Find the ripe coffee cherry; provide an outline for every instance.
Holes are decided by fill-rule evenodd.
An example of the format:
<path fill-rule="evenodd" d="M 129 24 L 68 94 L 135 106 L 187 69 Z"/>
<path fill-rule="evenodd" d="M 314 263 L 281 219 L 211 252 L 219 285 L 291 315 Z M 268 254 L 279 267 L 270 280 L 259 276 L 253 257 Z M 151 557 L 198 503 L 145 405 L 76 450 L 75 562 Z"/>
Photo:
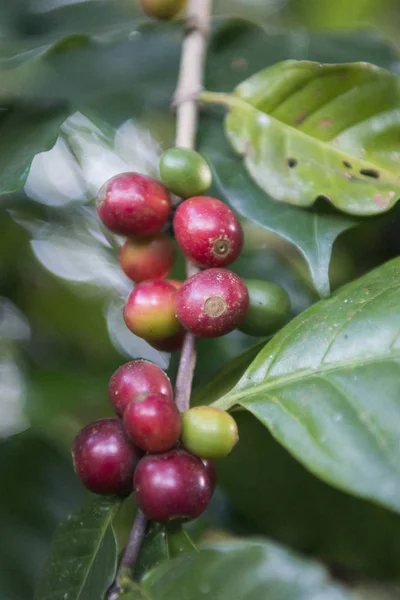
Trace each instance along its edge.
<path fill-rule="evenodd" d="M 183 329 L 173 336 L 167 338 L 162 340 L 155 340 L 149 341 L 150 345 L 154 348 L 162 352 L 167 352 L 172 353 L 181 350 L 183 344 L 185 332 Z"/>
<path fill-rule="evenodd" d="M 162 184 L 151 178 L 137 173 L 124 173 L 109 179 L 102 187 L 97 198 L 97 208 L 99 216 L 104 225 L 114 232 L 125 235 L 149 236 L 158 233 L 168 221 L 171 209 L 171 200 L 168 192 Z"/>
<path fill-rule="evenodd" d="M 241 225 L 233 211 L 225 204 L 219 200 L 205 196 L 198 196 L 189 199 L 178 206 L 174 219 L 174 230 L 177 241 L 183 252 L 190 260 L 199 266 L 205 268 L 226 266 L 233 262 L 240 254 L 243 244 L 243 233 Z"/>
<path fill-rule="evenodd" d="M 129 436 L 138 447 L 147 452 L 157 453 L 169 450 L 175 446 L 179 438 L 181 430 L 181 419 L 179 411 L 173 401 L 169 397 L 158 394 L 141 395 L 132 400 L 125 409 L 123 421 L 124 426 Z"/>
<path fill-rule="evenodd" d="M 210 168 L 207 162 L 200 154 L 193 150 L 185 148 L 170 148 L 161 155 L 159 167 L 161 179 L 164 185 L 175 194 L 180 197 L 186 198 L 199 195 L 205 192 L 210 186 L 212 182 L 212 176 Z"/>
<path fill-rule="evenodd" d="M 268 335 L 276 331 L 284 324 L 288 317 L 291 306 L 289 296 L 285 289 L 272 282 L 252 279 L 246 279 L 245 281 L 249 294 L 249 308 L 246 316 L 238 329 L 249 335 L 258 336 L 263 336 Z"/>
<path fill-rule="evenodd" d="M 172 19 L 182 11 L 186 6 L 189 0 L 141 0 L 142 6 L 147 15 L 156 18 L 166 20 Z"/>
<path fill-rule="evenodd" d="M 140 452 L 129 439 L 120 421 L 114 418 L 99 419 L 83 428 L 76 437 L 73 443 L 72 452 L 75 472 L 85 486 L 91 491 L 98 494 L 112 494 L 123 495 L 132 491 L 132 480 L 135 468 L 140 458 Z"/>
<path fill-rule="evenodd" d="M 247 312 L 249 299 L 247 289 L 240 277 L 228 270 L 216 268 L 202 271 L 187 279 L 178 292 L 176 299 L 176 315 L 184 327 L 197 336 L 214 338 L 227 333 L 238 327 L 243 320 Z"/>
<path fill-rule="evenodd" d="M 181 440 L 186 449 L 194 454 L 203 458 L 219 458 L 228 455 L 239 439 L 238 434 L 238 429 L 235 421 L 229 413 L 218 408 L 210 406 L 193 407 L 182 415 L 182 429 Z"/>
<path fill-rule="evenodd" d="M 175 314 L 175 305 L 177 290 L 174 286 L 163 280 L 149 280 L 137 284 L 129 296 L 124 311 L 124 317 L 127 327 L 136 335 L 150 341 L 157 340 L 161 340 L 173 336 L 179 332 L 181 328 L 180 324 Z"/>
<path fill-rule="evenodd" d="M 127 405 L 137 396 L 143 394 L 161 394 L 168 397 L 169 399 L 173 399 L 173 390 L 169 379 L 165 372 L 156 365 L 149 361 L 141 359 L 128 362 L 117 369 L 110 379 L 108 390 L 110 401 L 117 415 L 122 417 Z"/>
<path fill-rule="evenodd" d="M 134 487 L 138 505 L 148 518 L 155 521 L 166 522 L 173 519 L 193 519 L 199 516 L 207 506 L 212 494 L 211 483 L 205 467 L 200 459 L 182 449 L 176 449 L 164 454 L 145 456 L 138 464 L 134 478 Z"/>
<path fill-rule="evenodd" d="M 212 493 L 215 491 L 217 479 L 214 463 L 211 459 L 202 459 L 203 464 L 205 468 L 210 481 L 210 482 Z"/>
<path fill-rule="evenodd" d="M 123 271 L 131 280 L 137 283 L 150 279 L 162 279 L 167 277 L 173 266 L 175 259 L 176 253 L 174 244 L 171 238 L 165 234 L 161 233 L 156 236 L 148 238 L 140 238 L 130 237 L 121 248 L 119 254 L 119 260 Z"/>

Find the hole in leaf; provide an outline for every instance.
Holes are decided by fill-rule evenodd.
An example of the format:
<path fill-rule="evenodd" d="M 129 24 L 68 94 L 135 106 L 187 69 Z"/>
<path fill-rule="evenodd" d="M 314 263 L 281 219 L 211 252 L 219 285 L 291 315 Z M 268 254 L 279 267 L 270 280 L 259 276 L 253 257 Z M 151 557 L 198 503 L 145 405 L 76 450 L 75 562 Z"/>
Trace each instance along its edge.
<path fill-rule="evenodd" d="M 360 174 L 365 176 L 377 179 L 379 178 L 379 172 L 373 169 L 362 169 L 361 171 L 360 169 Z"/>
<path fill-rule="evenodd" d="M 293 158 L 289 158 L 287 159 L 287 163 L 289 167 L 289 168 L 293 168 L 297 166 L 298 162 L 297 159 Z"/>
<path fill-rule="evenodd" d="M 352 167 L 351 163 L 347 161 L 343 161 L 343 164 L 346 168 L 351 169 Z"/>

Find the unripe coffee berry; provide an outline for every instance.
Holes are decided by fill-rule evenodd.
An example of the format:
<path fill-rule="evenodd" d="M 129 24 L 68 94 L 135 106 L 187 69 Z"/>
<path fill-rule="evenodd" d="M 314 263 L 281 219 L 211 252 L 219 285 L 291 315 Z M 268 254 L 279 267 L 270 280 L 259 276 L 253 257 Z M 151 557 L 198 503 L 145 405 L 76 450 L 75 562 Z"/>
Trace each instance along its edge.
<path fill-rule="evenodd" d="M 204 268 L 215 267 L 226 267 L 239 256 L 243 246 L 243 233 L 241 225 L 233 211 L 227 205 L 215 198 L 204 196 L 196 196 L 180 204 L 175 214 L 174 221 L 174 230 L 177 242 L 186 256 L 197 265 Z"/>
<path fill-rule="evenodd" d="M 148 518 L 155 521 L 166 522 L 175 519 L 194 519 L 201 515 L 206 508 L 212 495 L 212 487 L 205 466 L 199 458 L 182 449 L 176 449 L 164 454 L 154 455 L 148 455 L 141 459 L 137 467 L 134 478 L 134 488 L 138 505 Z"/>
<path fill-rule="evenodd" d="M 148 16 L 159 19 L 166 20 L 172 19 L 185 9 L 185 8 L 189 0 L 141 0 L 142 7 Z"/>
<path fill-rule="evenodd" d="M 175 335 L 180 331 L 181 326 L 175 314 L 175 305 L 177 290 L 174 286 L 163 280 L 149 280 L 137 284 L 129 296 L 124 311 L 124 317 L 127 327 L 136 335 L 150 341 L 155 340 L 161 340 Z"/>
<path fill-rule="evenodd" d="M 164 185 L 177 196 L 185 198 L 202 194 L 211 186 L 212 180 L 212 176 L 210 168 L 205 159 L 197 152 L 189 148 L 171 148 L 164 152 L 160 159 L 159 167 L 161 179 Z"/>
<path fill-rule="evenodd" d="M 203 458 L 220 458 L 229 454 L 239 439 L 238 434 L 238 429 L 235 421 L 229 413 L 218 408 L 210 406 L 193 407 L 182 415 L 182 428 L 181 441 L 184 447 L 194 454 Z"/>
<path fill-rule="evenodd" d="M 124 495 L 132 491 L 132 483 L 134 471 L 140 457 L 140 452 L 129 439 L 119 419 L 108 418 L 95 421 L 81 430 L 76 437 L 73 443 L 72 452 L 75 472 L 84 485 L 92 492 L 99 494 Z"/>
<path fill-rule="evenodd" d="M 163 232 L 157 235 L 149 238 L 145 238 L 129 237 L 121 248 L 119 254 L 119 261 L 123 271 L 131 280 L 137 283 L 150 279 L 161 279 L 166 278 L 172 269 L 174 264 L 176 253 L 174 244 L 172 239 Z"/>
<path fill-rule="evenodd" d="M 178 292 L 176 299 L 176 313 L 179 320 L 187 330 L 200 337 L 216 337 L 226 334 L 238 327 L 245 317 L 249 303 L 247 288 L 239 277 L 230 270 L 215 268 L 199 272 L 186 280 Z"/>
<path fill-rule="evenodd" d="M 168 192 L 162 184 L 151 178 L 137 173 L 124 173 L 109 179 L 102 187 L 97 198 L 97 208 L 99 216 L 104 225 L 114 232 L 125 235 L 149 236 L 158 233 L 167 222 L 171 211 L 171 200 Z"/>
<path fill-rule="evenodd" d="M 258 336 L 265 336 L 275 332 L 284 324 L 287 319 L 290 312 L 291 305 L 289 296 L 285 289 L 272 282 L 252 279 L 246 279 L 245 281 L 249 294 L 249 308 L 246 316 L 239 328 L 243 332 L 249 335 Z"/>
<path fill-rule="evenodd" d="M 124 413 L 123 424 L 129 436 L 135 444 L 144 451 L 153 453 L 164 452 L 173 448 L 178 441 L 181 430 L 181 416 L 174 402 L 169 397 L 157 394 L 138 396 L 128 404 Z"/>
<path fill-rule="evenodd" d="M 110 380 L 108 389 L 110 401 L 117 415 L 122 417 L 127 406 L 136 396 L 144 394 L 161 394 L 173 400 L 173 392 L 170 380 L 164 371 L 156 365 L 149 361 L 143 359 L 139 359 L 127 363 L 118 368 L 112 376 Z"/>

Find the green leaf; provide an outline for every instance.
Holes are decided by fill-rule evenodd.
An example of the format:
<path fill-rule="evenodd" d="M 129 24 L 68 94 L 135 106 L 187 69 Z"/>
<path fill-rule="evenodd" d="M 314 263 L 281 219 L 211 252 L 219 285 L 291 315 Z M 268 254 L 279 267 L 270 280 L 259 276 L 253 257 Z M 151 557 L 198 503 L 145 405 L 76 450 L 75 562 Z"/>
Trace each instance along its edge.
<path fill-rule="evenodd" d="M 358 280 L 342 288 L 330 300 L 321 301 L 300 315 L 280 331 L 261 351 L 235 387 L 214 404 L 226 409 L 238 404 L 252 412 L 291 453 L 315 474 L 330 483 L 350 492 L 373 500 L 395 510 L 400 511 L 400 405 L 398 399 L 400 379 L 400 315 L 398 308 L 400 301 L 400 259 L 394 259 Z"/>
<path fill-rule="evenodd" d="M 329 215 L 316 212 L 306 211 L 290 205 L 276 202 L 254 183 L 247 174 L 241 159 L 235 156 L 224 138 L 221 127 L 212 119 L 203 119 L 200 131 L 200 150 L 207 159 L 213 169 L 213 183 L 218 197 L 222 197 L 237 213 L 261 226 L 293 243 L 300 251 L 308 263 L 314 285 L 321 296 L 328 296 L 330 291 L 329 268 L 333 245 L 336 239 L 341 233 L 357 224 L 356 220 L 340 215 Z"/>
<path fill-rule="evenodd" d="M 336 207 L 351 214 L 368 215 L 384 212 L 393 206 L 400 196 L 398 161 L 399 144 L 398 133 L 400 122 L 400 80 L 394 74 L 368 63 L 353 63 L 336 65 L 288 60 L 263 70 L 237 86 L 232 96 L 214 96 L 230 107 L 225 122 L 226 134 L 234 149 L 241 155 L 250 174 L 260 187 L 277 200 L 304 207 L 312 205 L 318 197 L 325 197 Z M 204 99 L 213 101 L 213 94 L 204 93 Z"/>
<path fill-rule="evenodd" d="M 68 514 L 77 509 L 86 497 L 85 490 L 74 474 L 70 457 L 66 457 L 53 445 L 28 431 L 1 442 L 0 449 L 0 478 L 4 492 L 0 497 L 0 529 L 2 533 L 2 540 L 0 544 L 0 583 L 1 597 L 10 600 L 24 600 L 32 598 L 48 554 L 50 542 L 58 525 Z"/>
<path fill-rule="evenodd" d="M 190 598 L 194 600 L 202 598 L 218 598 L 218 600 L 258 600 L 264 597 L 273 600 L 350 600 L 353 596 L 330 580 L 324 568 L 316 563 L 301 558 L 275 544 L 259 540 L 244 540 L 215 544 L 208 546 L 200 552 L 181 556 L 158 567 L 145 576 L 142 586 L 152 600 L 176 600 L 176 598 Z"/>
<path fill-rule="evenodd" d="M 367 577 L 393 579 L 400 576 L 400 515 L 376 504 L 341 491 L 329 485 L 311 473 L 282 447 L 253 415 L 243 409 L 233 412 L 239 429 L 240 440 L 230 455 L 223 460 L 216 463 L 218 484 L 226 493 L 235 515 L 242 518 L 247 525 L 249 534 L 263 534 L 293 549 L 313 557 L 318 558 L 344 572 L 364 573 Z M 240 485 L 238 485 L 238 473 L 240 473 Z"/>
<path fill-rule="evenodd" d="M 35 600 L 62 600 L 98 600 L 103 597 L 111 583 L 115 574 L 117 562 L 117 545 L 112 526 L 112 522 L 122 501 L 116 498 L 100 498 L 95 500 L 67 518 L 61 525 L 54 539 L 49 560 L 43 580 L 39 586 Z"/>
<path fill-rule="evenodd" d="M 149 529 L 146 534 L 138 559 L 135 570 L 135 578 L 140 579 L 147 571 L 156 566 L 163 561 L 171 559 L 181 554 L 198 550 L 180 523 L 165 524 L 151 523 Z"/>
<path fill-rule="evenodd" d="M 69 113 L 65 107 L 49 109 L 41 108 L 21 108 L 17 106 L 3 113 L 0 119 L 0 134 L 2 142 L 2 150 L 0 154 L 0 196 L 14 192 L 20 189 L 25 183 L 35 154 L 50 149 L 54 144 L 58 135 L 60 126 Z"/>

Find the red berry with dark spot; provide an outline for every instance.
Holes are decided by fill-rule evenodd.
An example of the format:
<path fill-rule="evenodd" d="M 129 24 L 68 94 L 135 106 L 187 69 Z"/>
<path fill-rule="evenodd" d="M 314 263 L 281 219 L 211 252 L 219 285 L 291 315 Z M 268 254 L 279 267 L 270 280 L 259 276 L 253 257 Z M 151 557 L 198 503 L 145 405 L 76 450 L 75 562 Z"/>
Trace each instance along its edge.
<path fill-rule="evenodd" d="M 110 401 L 117 415 L 122 417 L 127 405 L 136 397 L 143 394 L 161 394 L 173 400 L 173 390 L 169 379 L 165 372 L 156 365 L 149 361 L 141 359 L 128 362 L 116 370 L 110 380 L 108 389 Z"/>
<path fill-rule="evenodd" d="M 181 326 L 175 314 L 175 306 L 177 291 L 175 287 L 166 281 L 162 280 L 147 280 L 136 285 L 128 298 L 124 312 L 124 317 L 127 327 L 136 335 L 149 341 L 165 339 L 175 335 L 181 330 Z"/>
<path fill-rule="evenodd" d="M 229 266 L 239 255 L 243 246 L 243 230 L 235 214 L 226 204 L 215 198 L 204 196 L 196 196 L 182 203 L 176 211 L 174 219 L 174 230 L 177 241 L 183 252 L 190 260 L 199 266 L 204 268 Z"/>
<path fill-rule="evenodd" d="M 134 478 L 134 488 L 138 505 L 148 518 L 155 521 L 165 522 L 175 519 L 195 519 L 206 509 L 212 494 L 211 483 L 205 467 L 200 459 L 182 449 L 176 449 L 167 453 L 156 455 L 145 456 L 138 464 Z"/>
<path fill-rule="evenodd" d="M 181 431 L 181 421 L 180 414 L 174 402 L 169 397 L 157 394 L 138 396 L 128 404 L 124 413 L 123 424 L 129 436 L 138 447 L 147 452 L 157 453 L 164 452 L 173 448 L 178 441 Z"/>
<path fill-rule="evenodd" d="M 210 482 L 212 493 L 215 491 L 216 483 L 217 479 L 216 472 L 213 460 L 209 459 L 201 459 L 205 468 L 210 481 Z"/>
<path fill-rule="evenodd" d="M 228 333 L 238 327 L 245 317 L 249 306 L 249 298 L 247 289 L 241 278 L 229 270 L 216 268 L 202 271 L 187 279 L 178 292 L 176 300 L 176 313 L 179 320 L 187 330 L 200 337 L 214 338 Z"/>
<path fill-rule="evenodd" d="M 121 248 L 119 254 L 119 261 L 122 269 L 127 276 L 133 281 L 137 283 L 150 279 L 161 279 L 166 278 L 172 269 L 174 264 L 176 253 L 174 244 L 172 239 L 163 232 L 153 237 L 145 238 L 130 237 Z"/>
<path fill-rule="evenodd" d="M 141 454 L 128 437 L 121 422 L 117 418 L 99 419 L 85 427 L 78 433 L 73 443 L 72 452 L 75 471 L 80 480 L 91 491 L 98 494 L 123 495 L 132 492 L 132 480 L 135 468 L 140 458 Z"/>
<path fill-rule="evenodd" d="M 168 191 L 162 184 L 151 178 L 137 173 L 122 173 L 110 179 L 102 186 L 97 199 L 97 208 L 99 216 L 104 225 L 114 232 L 125 235 L 149 236 L 158 233 L 168 221 L 171 209 L 171 200 Z"/>

